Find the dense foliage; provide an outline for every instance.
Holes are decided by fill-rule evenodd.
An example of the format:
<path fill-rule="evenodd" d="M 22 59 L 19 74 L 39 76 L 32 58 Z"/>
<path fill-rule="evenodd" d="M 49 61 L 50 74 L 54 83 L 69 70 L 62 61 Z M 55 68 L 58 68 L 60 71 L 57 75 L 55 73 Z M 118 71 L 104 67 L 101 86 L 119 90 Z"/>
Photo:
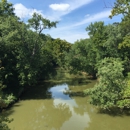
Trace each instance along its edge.
<path fill-rule="evenodd" d="M 124 79 L 123 72 L 122 74 L 123 68 L 122 63 L 119 59 L 115 58 L 105 58 L 99 63 L 98 67 L 98 71 L 97 75 L 99 76 L 99 82 L 96 84 L 94 88 L 90 89 L 87 90 L 86 93 L 91 95 L 91 102 L 92 104 L 100 106 L 101 108 L 108 109 L 112 107 L 116 107 L 118 103 L 118 100 L 122 98 L 123 94 L 122 92 L 123 92 L 126 87 L 126 83 Z"/>
<path fill-rule="evenodd" d="M 130 2 L 127 0 L 117 0 L 114 4 L 114 6 L 111 12 L 110 18 L 111 18 L 116 15 L 121 14 L 122 16 L 122 21 L 119 23 L 115 23 L 107 25 L 105 25 L 103 21 L 99 22 L 91 23 L 86 29 L 89 35 L 89 39 L 82 39 L 78 41 L 75 42 L 72 46 L 69 52 L 65 57 L 66 61 L 66 66 L 74 73 L 80 71 L 81 71 L 85 72 L 89 74 L 94 78 L 98 78 L 98 82 L 93 89 L 86 89 L 85 93 L 90 95 L 91 99 L 91 103 L 100 107 L 100 108 L 110 110 L 114 108 L 119 108 L 121 109 L 126 108 L 130 108 L 130 80 L 128 75 L 130 71 L 130 16 Z"/>
<path fill-rule="evenodd" d="M 9 106 L 25 89 L 28 85 L 29 86 L 36 84 L 39 80 L 47 78 L 53 71 L 57 67 L 64 67 L 71 71 L 72 73 L 76 73 L 80 71 L 85 72 L 92 76 L 94 78 L 98 78 L 98 82 L 94 88 L 84 91 L 91 96 L 91 104 L 97 105 L 101 108 L 106 109 L 116 108 L 117 107 L 122 109 L 125 108 L 130 108 L 130 74 L 129 76 L 130 68 L 130 2 L 127 0 L 118 0 L 116 1 L 110 16 L 111 19 L 114 15 L 122 14 L 122 20 L 120 23 L 116 23 L 105 25 L 103 21 L 92 23 L 85 29 L 89 35 L 89 39 L 82 39 L 71 44 L 64 40 L 59 39 L 53 39 L 51 36 L 43 34 L 44 29 L 51 29 L 52 27 L 56 27 L 57 21 L 51 21 L 42 17 L 40 14 L 34 13 L 30 19 L 28 19 L 28 23 L 26 24 L 22 21 L 15 15 L 13 5 L 5 0 L 1 0 L 0 3 L 0 112 L 4 108 Z M 4 122 L 8 122 L 9 121 L 6 117 L 0 116 L 0 129 L 4 129 L 7 130 L 8 128 Z"/>
<path fill-rule="evenodd" d="M 4 108 L 8 107 L 13 101 L 19 97 L 26 87 L 36 84 L 40 79 L 44 79 L 50 75 L 54 69 L 56 67 L 61 65 L 64 59 L 64 53 L 62 52 L 69 51 L 71 44 L 65 41 L 66 40 L 55 39 L 51 38 L 51 36 L 43 34 L 44 29 L 51 29 L 52 27 L 56 27 L 57 21 L 51 21 L 42 17 L 40 14 L 34 13 L 32 16 L 32 18 L 28 19 L 27 25 L 22 21 L 15 15 L 13 5 L 5 0 L 1 0 L 0 3 L 0 112 Z M 4 117 L 0 117 L 0 128 L 6 129 L 6 128 L 2 122 L 3 119 L 3 121 L 7 121 Z"/>
<path fill-rule="evenodd" d="M 49 20 L 44 18 L 40 15 L 36 13 L 34 13 L 32 17 L 28 20 L 28 24 L 26 24 L 19 19 L 14 13 L 13 5 L 9 3 L 5 0 L 2 0 L 0 3 L 1 8 L 0 13 L 1 13 L 0 18 L 0 87 L 5 90 L 4 92 L 12 93 L 16 96 L 19 96 L 20 93 L 24 88 L 26 86 L 35 84 L 39 78 L 43 77 L 43 80 L 50 72 L 51 74 L 51 69 L 49 68 L 53 68 L 60 65 L 60 62 L 64 59 L 64 55 L 63 53 L 64 51 L 68 51 L 71 45 L 67 42 L 63 40 L 50 38 L 52 37 L 48 35 L 45 35 L 42 33 L 44 29 L 49 29 L 53 27 L 56 27 L 57 21 L 53 22 Z"/>

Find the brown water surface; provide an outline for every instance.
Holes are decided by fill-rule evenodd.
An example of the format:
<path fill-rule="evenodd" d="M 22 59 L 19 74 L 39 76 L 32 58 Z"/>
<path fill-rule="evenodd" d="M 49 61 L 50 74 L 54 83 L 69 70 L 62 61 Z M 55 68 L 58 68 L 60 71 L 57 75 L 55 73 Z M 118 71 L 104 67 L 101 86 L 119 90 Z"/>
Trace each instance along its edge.
<path fill-rule="evenodd" d="M 14 104 L 14 106 L 7 111 L 9 118 L 13 118 L 14 120 L 13 122 L 9 124 L 9 127 L 13 130 L 130 130 L 130 116 L 123 115 L 121 116 L 114 116 L 106 114 L 102 114 L 97 111 L 96 107 L 93 106 L 89 104 L 88 97 L 75 96 L 71 96 L 64 93 L 69 90 L 76 92 L 81 91 L 94 85 L 96 81 L 91 81 L 87 83 L 71 83 L 71 84 L 64 82 L 53 85 L 48 83 L 40 86 L 34 87 L 33 87 L 26 92 L 23 96 L 18 103 Z"/>

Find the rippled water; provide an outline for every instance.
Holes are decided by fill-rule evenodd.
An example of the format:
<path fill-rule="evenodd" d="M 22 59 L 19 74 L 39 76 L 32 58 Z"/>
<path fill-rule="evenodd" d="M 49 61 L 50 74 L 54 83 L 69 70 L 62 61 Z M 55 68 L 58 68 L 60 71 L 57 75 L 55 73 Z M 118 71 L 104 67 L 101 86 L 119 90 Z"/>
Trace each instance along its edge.
<path fill-rule="evenodd" d="M 63 83 L 47 87 L 47 84 L 46 87 L 46 92 L 45 89 L 45 85 L 43 86 L 33 87 L 26 92 L 20 100 L 20 101 L 7 111 L 9 117 L 14 119 L 14 121 L 13 122 L 9 124 L 11 130 L 130 130 L 130 116 L 112 116 L 105 114 L 98 113 L 96 108 L 93 106 L 89 104 L 88 97 L 72 96 L 70 96 L 64 93 L 69 90 L 74 91 L 84 90 L 85 88 L 93 86 L 95 83 L 95 81 L 92 81 L 86 85 L 78 85 L 73 84 L 69 85 L 67 83 Z"/>

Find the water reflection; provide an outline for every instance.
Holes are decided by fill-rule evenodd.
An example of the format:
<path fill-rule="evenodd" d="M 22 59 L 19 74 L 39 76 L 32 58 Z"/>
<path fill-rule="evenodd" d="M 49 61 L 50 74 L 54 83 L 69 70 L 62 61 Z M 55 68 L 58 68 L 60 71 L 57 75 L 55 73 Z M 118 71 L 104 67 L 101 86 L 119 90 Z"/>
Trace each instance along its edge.
<path fill-rule="evenodd" d="M 81 86 L 77 85 L 73 85 L 69 86 L 69 85 L 65 83 L 57 85 L 54 85 L 45 91 L 44 92 L 45 88 L 41 86 L 40 89 L 33 88 L 35 89 L 34 90 L 30 90 L 21 100 L 20 102 L 15 104 L 8 112 L 11 113 L 10 118 L 14 118 L 13 122 L 9 124 L 11 130 L 129 130 L 130 128 L 129 121 L 130 117 L 113 117 L 108 115 L 97 113 L 97 109 L 91 105 L 89 104 L 88 99 L 87 97 L 83 97 L 77 96 L 70 97 L 69 94 L 65 96 L 64 92 L 70 90 L 74 92 L 82 91 L 85 87 L 84 85 Z M 88 84 L 87 88 L 92 86 L 95 82 Z M 33 96 L 26 96 L 30 94 Z M 38 91 L 39 90 L 39 94 L 38 96 Z M 33 94 L 35 94 L 34 98 Z M 46 88 L 48 88 L 47 85 Z"/>
<path fill-rule="evenodd" d="M 88 127 L 90 122 L 90 118 L 87 112 L 86 105 L 82 105 L 85 104 L 85 103 L 77 99 L 76 100 L 69 97 L 69 95 L 65 95 L 63 92 L 69 89 L 69 87 L 68 85 L 64 83 L 64 84 L 54 86 L 47 91 L 46 94 L 50 93 L 52 98 L 48 99 L 48 98 L 41 100 L 31 99 L 30 97 L 28 98 L 29 100 L 26 99 L 22 100 L 18 103 L 20 106 L 21 107 L 15 107 L 15 106 L 9 110 L 11 111 L 13 110 L 14 112 L 10 117 L 14 118 L 14 121 L 10 124 L 9 125 L 12 129 L 17 130 L 44 130 L 69 130 L 70 128 L 76 130 L 81 130 Z"/>
<path fill-rule="evenodd" d="M 66 100 L 72 99 L 68 96 L 70 95 L 65 95 L 63 92 L 67 91 L 69 89 L 67 84 L 65 82 L 64 84 L 60 84 L 52 87 L 53 88 L 48 89 L 50 90 L 48 91 L 52 93 L 52 98 L 58 99 L 56 98 L 58 98 Z"/>
<path fill-rule="evenodd" d="M 53 104 L 53 100 L 51 100 L 48 102 L 47 100 L 42 103 L 44 104 L 40 104 L 42 105 L 37 109 L 38 116 L 39 114 L 41 118 L 39 118 L 39 116 L 32 121 L 36 123 L 34 124 L 35 123 L 30 123 L 33 124 L 33 129 L 34 127 L 38 129 L 37 127 L 37 123 L 41 130 L 44 129 L 49 130 L 53 129 L 58 130 L 61 128 L 65 121 L 68 121 L 69 119 L 72 115 L 72 114 L 70 110 L 68 105 L 64 103 L 60 103 L 56 105 Z M 38 124 L 40 123 L 41 125 Z M 38 122 L 35 122 L 36 121 Z"/>
<path fill-rule="evenodd" d="M 75 99 L 67 100 L 55 99 L 54 102 L 55 106 L 56 105 L 62 102 L 62 103 L 66 103 L 69 107 L 70 111 L 71 111 L 72 115 L 68 121 L 64 122 L 64 123 L 61 128 L 61 130 L 70 130 L 68 129 L 77 130 L 83 130 L 85 128 L 89 127 L 89 125 L 90 121 L 91 123 L 90 118 L 87 112 L 84 111 L 83 113 L 85 114 L 81 115 L 78 113 L 76 113 L 74 108 L 77 107 L 78 107 L 78 105 L 75 101 Z"/>
<path fill-rule="evenodd" d="M 57 130 L 61 129 L 64 123 L 68 121 L 72 116 L 72 111 L 71 111 L 69 106 L 67 103 L 61 102 L 57 104 L 54 103 L 54 100 L 50 99 L 51 100 L 45 99 L 47 100 L 32 100 L 26 101 L 28 100 L 20 101 L 20 103 L 21 107 L 15 107 L 15 106 L 8 111 L 9 112 L 13 110 L 15 111 L 8 117 L 13 118 L 14 118 L 14 121 L 10 124 L 9 125 L 11 129 L 12 130 Z"/>
<path fill-rule="evenodd" d="M 75 98 L 75 103 L 76 101 L 77 106 L 74 106 L 74 109 L 75 113 L 80 115 L 83 116 L 85 112 L 88 112 L 88 106 L 86 104 L 87 101 L 86 100 L 82 100 L 79 98 Z"/>

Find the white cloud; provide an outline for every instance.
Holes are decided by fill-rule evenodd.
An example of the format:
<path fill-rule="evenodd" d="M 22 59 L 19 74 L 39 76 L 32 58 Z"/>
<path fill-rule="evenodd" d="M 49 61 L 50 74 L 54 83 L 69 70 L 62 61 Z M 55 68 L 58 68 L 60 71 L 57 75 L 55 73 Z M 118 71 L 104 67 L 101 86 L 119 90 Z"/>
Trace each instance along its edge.
<path fill-rule="evenodd" d="M 83 20 L 76 23 L 75 23 L 68 25 L 56 28 L 56 31 L 61 32 L 65 30 L 70 30 L 71 28 L 71 30 L 76 27 L 84 25 L 87 25 L 91 23 L 91 22 L 102 21 L 100 20 L 105 21 L 106 17 L 107 19 L 111 12 L 112 11 L 108 10 L 106 11 L 100 12 L 96 14 L 92 15 L 85 16 Z"/>
<path fill-rule="evenodd" d="M 71 3 L 70 0 L 68 2 L 71 6 L 71 10 L 74 10 L 82 6 L 90 3 L 94 1 L 95 0 L 71 0 Z"/>
<path fill-rule="evenodd" d="M 68 24 L 68 25 L 59 27 L 55 29 L 49 30 L 48 32 L 51 36 L 55 38 L 59 38 L 67 40 L 67 41 L 72 43 L 78 39 L 82 39 L 87 38 L 89 37 L 86 31 L 85 32 L 85 27 L 87 27 L 91 22 L 100 21 L 98 20 L 102 20 L 104 21 L 107 17 L 108 19 L 109 13 L 110 15 L 110 10 L 107 10 L 107 11 L 96 13 L 98 14 L 89 15 L 88 13 L 85 17 L 84 16 L 82 21 L 76 22 L 72 24 Z M 57 20 L 61 19 L 62 16 L 71 12 L 71 11 L 76 9 L 86 4 L 88 4 L 95 0 L 65 0 L 65 3 L 67 3 L 65 7 L 65 4 L 51 4 L 55 7 L 49 7 L 54 9 L 52 10 L 48 10 L 46 16 L 46 18 L 49 18 L 51 20 Z M 33 12 L 36 12 L 40 14 L 44 17 L 45 17 L 41 10 L 39 10 L 27 8 L 23 5 L 20 3 L 14 5 L 16 15 L 21 18 L 27 18 L 32 16 Z M 82 32 L 78 30 L 82 28 L 84 28 L 84 31 Z M 47 31 L 43 32 L 46 33 L 46 32 Z M 61 8 L 62 5 L 62 10 Z M 57 6 L 59 5 L 59 7 Z"/>
<path fill-rule="evenodd" d="M 108 17 L 111 13 L 111 11 L 109 10 L 95 14 L 91 16 L 91 15 L 83 20 L 73 25 L 74 26 L 78 26 L 92 22 L 101 20 L 105 18 L 109 18 Z"/>
<path fill-rule="evenodd" d="M 64 2 L 67 4 L 52 4 L 48 6 L 53 9 L 55 12 L 50 12 L 50 14 L 48 14 L 49 19 L 56 20 L 61 20 L 61 17 L 67 14 L 76 9 L 81 7 L 82 6 L 90 3 L 94 1 L 95 0 L 65 0 Z"/>
<path fill-rule="evenodd" d="M 49 34 L 54 38 L 59 38 L 64 39 L 71 43 L 75 43 L 74 42 L 79 39 L 84 39 L 89 37 L 87 32 L 85 30 L 86 27 L 92 22 L 109 20 L 108 15 L 109 17 L 110 11 L 111 10 L 107 10 L 107 11 L 100 12 L 96 14 L 87 16 L 86 18 L 85 16 L 83 20 L 76 23 L 64 26 L 59 27 L 55 29 L 49 30 Z M 82 30 L 84 30 L 83 32 L 79 31 L 80 28 L 85 28 Z"/>
<path fill-rule="evenodd" d="M 45 16 L 42 12 L 41 10 L 32 9 L 29 14 L 31 16 L 35 13 L 42 15 L 44 18 Z"/>
<path fill-rule="evenodd" d="M 87 32 L 82 33 L 84 32 L 79 33 L 81 32 L 70 32 L 72 33 L 65 34 L 60 36 L 61 39 L 65 39 L 67 41 L 71 43 L 73 43 L 78 40 L 83 39 L 89 38 L 89 36 Z"/>
<path fill-rule="evenodd" d="M 44 16 L 41 10 L 31 9 L 26 8 L 25 6 L 20 3 L 14 5 L 15 11 L 14 11 L 18 17 L 22 18 L 31 17 L 34 12 L 35 12 L 43 16 Z"/>
<path fill-rule="evenodd" d="M 27 8 L 23 5 L 20 3 L 15 4 L 14 6 L 16 15 L 21 18 L 27 18 L 31 16 L 32 16 L 33 13 L 36 12 L 49 19 L 53 21 L 57 20 L 60 21 L 62 16 L 63 16 L 78 8 L 82 6 L 90 3 L 94 1 L 95 0 L 70 0 L 72 1 L 68 0 L 64 0 L 64 3 L 66 4 L 60 3 L 61 4 L 56 3 L 58 4 L 52 4 L 48 6 L 52 9 L 54 10 L 48 10 L 46 15 L 43 14 L 42 10 L 38 10 L 29 8 Z"/>
<path fill-rule="evenodd" d="M 52 4 L 48 6 L 50 7 L 50 8 L 57 11 L 64 11 L 69 10 L 67 9 L 71 6 L 68 4 Z"/>
<path fill-rule="evenodd" d="M 27 17 L 28 17 L 30 10 L 28 9 L 20 3 L 14 5 L 15 11 L 14 11 L 18 17 L 22 18 Z"/>
<path fill-rule="evenodd" d="M 89 17 L 90 15 L 91 14 L 87 14 L 86 16 L 85 14 L 85 17 Z"/>
<path fill-rule="evenodd" d="M 74 43 L 76 40 L 89 38 L 88 34 L 85 30 L 84 28 L 83 31 L 84 32 L 77 30 L 79 29 L 73 29 L 75 30 L 71 29 L 71 26 L 67 26 L 69 27 L 63 29 L 62 27 L 60 28 L 55 28 L 57 29 L 48 30 L 47 32 L 43 32 L 47 34 L 48 33 L 54 38 L 59 38 L 67 41 L 71 43 Z"/>

